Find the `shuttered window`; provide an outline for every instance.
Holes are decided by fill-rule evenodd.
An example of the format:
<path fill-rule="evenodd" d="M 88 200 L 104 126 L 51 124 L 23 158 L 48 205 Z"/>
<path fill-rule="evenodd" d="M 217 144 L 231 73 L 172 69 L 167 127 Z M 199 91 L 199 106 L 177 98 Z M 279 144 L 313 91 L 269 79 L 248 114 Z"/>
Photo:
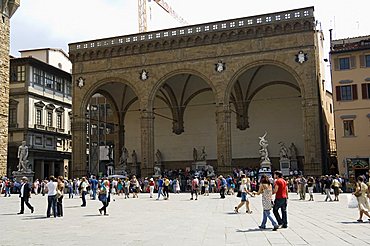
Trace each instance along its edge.
<path fill-rule="evenodd" d="M 364 83 L 361 85 L 362 93 L 362 99 L 370 99 L 370 83 Z"/>
<path fill-rule="evenodd" d="M 358 99 L 357 90 L 357 85 L 348 85 L 344 86 L 337 86 L 336 89 L 336 95 L 337 101 L 347 101 L 356 100 Z"/>

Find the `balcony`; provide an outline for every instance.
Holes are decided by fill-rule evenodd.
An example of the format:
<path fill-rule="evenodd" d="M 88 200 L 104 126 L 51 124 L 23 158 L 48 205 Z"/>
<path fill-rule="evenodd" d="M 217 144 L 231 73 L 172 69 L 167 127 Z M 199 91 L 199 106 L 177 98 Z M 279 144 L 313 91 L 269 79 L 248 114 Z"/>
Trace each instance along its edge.
<path fill-rule="evenodd" d="M 65 129 L 59 128 L 58 128 L 55 130 L 59 133 L 64 133 L 65 131 Z"/>
<path fill-rule="evenodd" d="M 35 129 L 44 130 L 45 130 L 45 126 L 43 125 L 35 124 L 34 127 Z"/>
<path fill-rule="evenodd" d="M 46 129 L 47 131 L 51 131 L 55 132 L 56 130 L 56 128 L 51 126 L 47 126 Z"/>

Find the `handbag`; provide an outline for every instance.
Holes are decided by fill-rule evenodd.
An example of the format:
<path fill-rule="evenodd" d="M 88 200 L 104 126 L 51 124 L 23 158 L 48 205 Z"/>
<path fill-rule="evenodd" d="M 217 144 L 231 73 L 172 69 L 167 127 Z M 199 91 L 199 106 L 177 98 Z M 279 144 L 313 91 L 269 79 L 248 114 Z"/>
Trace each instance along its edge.
<path fill-rule="evenodd" d="M 238 191 L 237 193 L 237 197 L 241 197 L 241 191 Z"/>
<path fill-rule="evenodd" d="M 354 192 L 354 196 L 359 197 L 362 195 L 361 188 L 361 183 L 360 185 L 359 183 L 360 189 L 361 190 Z"/>

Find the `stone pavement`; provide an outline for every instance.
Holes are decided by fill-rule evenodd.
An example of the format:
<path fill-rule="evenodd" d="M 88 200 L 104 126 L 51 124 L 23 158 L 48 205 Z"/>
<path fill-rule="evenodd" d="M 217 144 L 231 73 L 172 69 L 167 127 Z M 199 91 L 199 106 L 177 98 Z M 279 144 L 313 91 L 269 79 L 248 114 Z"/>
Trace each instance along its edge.
<path fill-rule="evenodd" d="M 219 194 L 212 194 L 208 197 L 200 196 L 198 201 L 189 200 L 190 195 L 186 193 L 177 195 L 170 193 L 170 200 L 160 200 L 150 199 L 147 194 L 140 194 L 138 199 L 125 199 L 116 196 L 108 208 L 109 216 L 102 216 L 97 212 L 102 203 L 88 199 L 86 208 L 80 208 L 81 201 L 77 198 L 71 199 L 64 198 L 64 218 L 45 218 L 46 208 L 46 197 L 32 195 L 30 202 L 35 208 L 35 213 L 31 214 L 27 207 L 24 215 L 15 215 L 19 210 L 19 198 L 15 195 L 9 198 L 0 197 L 0 245 L 100 245 L 109 244 L 134 246 L 141 245 L 263 245 L 370 245 L 370 223 L 357 223 L 358 209 L 347 209 L 347 194 L 341 194 L 340 202 L 323 202 L 325 195 L 315 194 L 315 202 L 299 201 L 297 194 L 291 194 L 288 204 L 288 212 L 289 228 L 276 231 L 257 229 L 262 217 L 261 207 L 261 197 L 251 198 L 252 214 L 245 214 L 245 208 L 240 209 L 241 213 L 235 214 L 232 209 L 239 203 L 239 198 L 232 196 L 228 196 L 224 199 L 219 199 Z M 272 228 L 268 221 L 267 227 Z"/>

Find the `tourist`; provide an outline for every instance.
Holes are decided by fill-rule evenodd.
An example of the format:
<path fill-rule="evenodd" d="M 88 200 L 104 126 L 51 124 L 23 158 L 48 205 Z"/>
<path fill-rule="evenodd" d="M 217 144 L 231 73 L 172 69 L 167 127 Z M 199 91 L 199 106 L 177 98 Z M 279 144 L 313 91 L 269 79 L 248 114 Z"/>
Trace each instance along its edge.
<path fill-rule="evenodd" d="M 130 182 L 129 178 L 126 178 L 124 184 L 125 195 L 125 199 L 129 198 L 130 188 Z"/>
<path fill-rule="evenodd" d="M 149 188 L 150 198 L 153 198 L 153 194 L 155 186 L 155 183 L 152 177 L 151 179 L 150 177 L 149 182 Z"/>
<path fill-rule="evenodd" d="M 57 216 L 59 217 L 63 217 L 63 205 L 64 189 L 65 187 L 64 182 L 64 178 L 61 176 L 59 176 L 57 180 L 57 191 L 56 195 L 57 203 Z"/>
<path fill-rule="evenodd" d="M 38 194 L 39 186 L 40 184 L 38 179 L 36 179 L 33 184 L 34 194 L 37 195 Z"/>
<path fill-rule="evenodd" d="M 191 196 L 190 200 L 193 200 L 193 196 L 195 192 L 195 200 L 197 200 L 198 196 L 198 191 L 199 183 L 198 179 L 194 176 L 191 182 Z"/>
<path fill-rule="evenodd" d="M 140 185 L 135 175 L 133 175 L 131 181 L 132 190 L 133 194 L 133 198 L 138 198 L 138 194 L 140 191 Z"/>
<path fill-rule="evenodd" d="M 20 190 L 20 195 L 19 195 L 21 199 L 21 205 L 20 212 L 17 214 L 24 214 L 24 203 L 31 211 L 32 214 L 34 211 L 34 207 L 29 203 L 29 199 L 31 196 L 31 188 L 28 182 L 28 178 L 26 177 L 22 177 L 22 184 Z"/>
<path fill-rule="evenodd" d="M 339 196 L 341 183 L 339 179 L 339 177 L 337 174 L 336 177 L 332 180 L 331 187 L 333 188 L 335 199 L 334 197 L 334 201 L 339 201 Z"/>
<path fill-rule="evenodd" d="M 174 186 L 174 189 L 173 187 L 175 194 L 179 194 L 181 189 L 180 182 L 178 178 L 175 178 L 173 182 Z"/>
<path fill-rule="evenodd" d="M 8 197 L 6 196 L 10 197 L 11 195 L 11 191 L 10 193 L 11 187 L 11 181 L 8 179 L 6 179 L 4 187 L 5 188 L 5 192 L 4 197 Z"/>
<path fill-rule="evenodd" d="M 361 176 L 360 175 L 357 179 L 356 188 L 354 194 L 357 198 L 358 203 L 359 215 L 359 220 L 358 218 L 357 222 L 363 222 L 362 218 L 364 213 L 369 219 L 368 219 L 370 222 L 370 213 L 369 215 L 370 209 L 368 197 L 370 195 L 368 189 L 369 189 L 367 185 L 364 182 L 364 178 Z"/>
<path fill-rule="evenodd" d="M 300 201 L 301 200 L 305 200 L 306 194 L 306 189 L 307 181 L 304 176 L 301 176 L 298 184 L 299 186 Z"/>
<path fill-rule="evenodd" d="M 45 185 L 45 192 L 47 192 L 48 200 L 47 213 L 47 217 L 49 218 L 51 214 L 51 208 L 53 212 L 53 216 L 56 217 L 57 215 L 56 192 L 57 194 L 57 182 L 55 182 L 55 178 L 54 176 L 50 176 L 49 178 L 49 182 Z"/>
<path fill-rule="evenodd" d="M 88 184 L 86 178 L 84 177 L 82 177 L 79 187 L 80 193 L 81 191 L 81 196 L 82 202 L 81 207 L 86 207 L 86 197 Z"/>
<path fill-rule="evenodd" d="M 226 179 L 221 175 L 219 176 L 220 184 L 220 198 L 223 199 L 225 198 L 225 192 L 228 185 Z"/>
<path fill-rule="evenodd" d="M 327 202 L 329 198 L 330 203 L 331 202 L 333 201 L 330 195 L 331 184 L 331 180 L 330 180 L 328 175 L 327 174 L 324 178 L 324 188 L 326 195 L 325 203 L 326 202 Z"/>
<path fill-rule="evenodd" d="M 245 203 L 246 207 L 246 213 L 247 213 L 251 214 L 252 212 L 250 209 L 249 204 L 249 200 L 247 195 L 249 194 L 249 195 L 253 196 L 253 194 L 248 190 L 247 181 L 245 174 L 242 174 L 241 177 L 241 183 L 239 189 L 239 190 L 241 194 L 241 201 L 238 206 L 236 206 L 234 210 L 236 214 L 237 213 L 240 211 L 238 211 Z"/>
<path fill-rule="evenodd" d="M 121 179 L 118 179 L 117 189 L 118 193 L 118 195 L 119 197 L 122 193 L 123 195 L 123 183 Z"/>
<path fill-rule="evenodd" d="M 205 191 L 204 196 L 209 196 L 209 182 L 207 178 L 205 176 L 204 181 Z"/>
<path fill-rule="evenodd" d="M 95 176 L 92 176 L 91 180 L 90 178 L 90 185 L 92 192 L 92 200 L 96 200 L 96 193 L 98 186 L 98 182 Z"/>
<path fill-rule="evenodd" d="M 275 171 L 274 173 L 274 177 L 276 180 L 274 185 L 274 189 L 273 194 L 275 194 L 275 199 L 274 203 L 273 210 L 274 215 L 277 220 L 279 227 L 286 228 L 288 227 L 287 214 L 287 205 L 288 193 L 287 184 L 285 180 L 283 179 L 283 175 L 281 171 Z M 282 216 L 280 216 L 279 211 L 280 208 Z"/>
<path fill-rule="evenodd" d="M 313 193 L 315 182 L 314 178 L 313 177 L 309 177 L 307 181 L 307 185 L 310 198 L 309 201 L 314 201 Z"/>
<path fill-rule="evenodd" d="M 157 181 L 158 192 L 158 196 L 156 200 L 159 200 L 161 193 L 162 195 L 163 182 L 164 182 L 162 178 L 161 177 L 160 175 Z"/>
<path fill-rule="evenodd" d="M 69 200 L 71 197 L 72 199 L 74 195 L 73 188 L 73 181 L 70 179 L 67 184 L 68 192 L 69 196 Z"/>
<path fill-rule="evenodd" d="M 259 191 L 254 194 L 258 195 L 262 194 L 263 217 L 261 225 L 258 227 L 261 229 L 266 229 L 266 224 L 268 218 L 271 222 L 273 226 L 273 231 L 277 230 L 279 226 L 271 216 L 270 212 L 272 208 L 272 186 L 268 176 L 264 174 L 263 174 L 261 178 L 260 183 Z"/>
<path fill-rule="evenodd" d="M 102 202 L 103 206 L 103 207 L 99 209 L 99 212 L 101 215 L 103 211 L 104 213 L 104 215 L 108 215 L 106 210 L 109 204 L 110 200 L 109 186 L 109 182 L 108 180 L 104 180 L 103 183 L 100 188 L 99 193 L 99 200 Z"/>
<path fill-rule="evenodd" d="M 210 181 L 210 192 L 213 193 L 215 192 L 215 185 L 216 183 L 214 178 L 213 177 Z"/>
<path fill-rule="evenodd" d="M 164 198 L 165 200 L 169 199 L 169 193 L 170 181 L 167 176 L 166 178 L 165 176 L 164 180 L 164 184 L 163 188 Z"/>

